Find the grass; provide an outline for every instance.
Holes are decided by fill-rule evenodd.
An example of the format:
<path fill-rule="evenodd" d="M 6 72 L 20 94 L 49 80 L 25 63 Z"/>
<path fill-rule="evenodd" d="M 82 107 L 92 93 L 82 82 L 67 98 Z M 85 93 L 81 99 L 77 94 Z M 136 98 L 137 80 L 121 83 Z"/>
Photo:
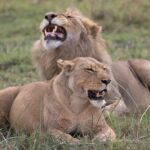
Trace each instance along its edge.
<path fill-rule="evenodd" d="M 40 37 L 39 28 L 39 24 L 46 11 L 64 11 L 69 6 L 75 6 L 81 10 L 86 15 L 92 18 L 101 25 L 103 26 L 103 36 L 106 41 L 108 49 L 113 59 L 113 60 L 133 58 L 133 57 L 150 59 L 150 27 L 150 4 L 149 0 L 126 0 L 122 1 L 118 0 L 62 0 L 45 0 L 38 4 L 34 4 L 29 0 L 24 1 L 18 0 L 0 0 L 0 66 L 0 88 L 4 88 L 8 86 L 17 85 L 21 85 L 32 81 L 36 81 L 40 79 L 38 74 L 32 64 L 30 52 L 33 42 Z M 117 135 L 117 139 L 116 142 L 107 144 L 96 142 L 94 145 L 85 139 L 82 139 L 82 144 L 79 146 L 71 146 L 67 143 L 61 143 L 47 135 L 40 135 L 40 133 L 35 133 L 29 136 L 23 133 L 15 133 L 11 132 L 11 134 L 0 132 L 0 145 L 1 149 L 9 149 L 20 150 L 25 149 L 32 150 L 49 149 L 53 150 L 57 149 L 90 150 L 92 149 L 97 150 L 101 149 L 116 150 L 140 150 L 150 150 L 150 114 L 146 113 L 140 121 L 140 117 L 130 116 L 125 117 L 119 120 L 113 116 L 106 119 L 110 125 L 115 131 Z"/>

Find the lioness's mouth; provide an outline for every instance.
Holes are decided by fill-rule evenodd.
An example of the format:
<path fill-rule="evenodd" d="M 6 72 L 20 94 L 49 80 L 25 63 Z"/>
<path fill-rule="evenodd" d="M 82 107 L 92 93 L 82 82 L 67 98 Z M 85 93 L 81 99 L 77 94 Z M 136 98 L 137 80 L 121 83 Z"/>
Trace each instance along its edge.
<path fill-rule="evenodd" d="M 104 98 L 104 96 L 107 91 L 107 89 L 104 89 L 100 91 L 98 90 L 88 90 L 88 95 L 89 99 L 94 100 L 103 100 Z"/>
<path fill-rule="evenodd" d="M 67 33 L 65 29 L 61 26 L 56 25 L 52 24 L 47 25 L 43 30 L 44 38 L 44 40 L 55 40 L 64 41 L 66 39 L 67 35 Z"/>

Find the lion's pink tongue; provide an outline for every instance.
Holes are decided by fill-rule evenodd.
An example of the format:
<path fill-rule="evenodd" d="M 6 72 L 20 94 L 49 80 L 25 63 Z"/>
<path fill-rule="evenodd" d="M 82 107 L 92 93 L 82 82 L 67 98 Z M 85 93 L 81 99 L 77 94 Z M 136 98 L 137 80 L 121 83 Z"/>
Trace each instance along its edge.
<path fill-rule="evenodd" d="M 63 38 L 65 36 L 61 33 L 57 32 L 57 28 L 58 28 L 56 25 L 52 32 L 49 32 L 45 30 L 45 34 L 46 38 L 48 36 L 54 37 L 57 36 L 61 38 Z"/>
<path fill-rule="evenodd" d="M 99 92 L 96 92 L 96 96 L 99 97 Z"/>
<path fill-rule="evenodd" d="M 63 38 L 65 36 L 61 33 L 55 33 L 58 37 Z"/>
<path fill-rule="evenodd" d="M 47 37 L 48 36 L 55 37 L 56 35 L 61 38 L 63 38 L 65 36 L 61 33 L 56 32 L 57 28 L 55 29 L 51 32 L 47 32 L 45 29 L 45 36 Z"/>
<path fill-rule="evenodd" d="M 51 37 L 55 37 L 57 29 L 57 27 L 56 25 L 52 32 L 47 32 L 45 29 L 45 36 L 49 36 L 50 34 Z"/>

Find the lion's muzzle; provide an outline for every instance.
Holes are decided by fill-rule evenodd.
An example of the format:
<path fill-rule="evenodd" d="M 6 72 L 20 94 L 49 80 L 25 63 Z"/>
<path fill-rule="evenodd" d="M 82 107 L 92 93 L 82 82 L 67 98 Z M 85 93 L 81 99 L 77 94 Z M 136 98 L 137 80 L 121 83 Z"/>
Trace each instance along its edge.
<path fill-rule="evenodd" d="M 43 30 L 44 38 L 44 40 L 55 40 L 64 41 L 66 39 L 67 35 L 66 30 L 61 26 L 52 24 L 48 24 Z"/>

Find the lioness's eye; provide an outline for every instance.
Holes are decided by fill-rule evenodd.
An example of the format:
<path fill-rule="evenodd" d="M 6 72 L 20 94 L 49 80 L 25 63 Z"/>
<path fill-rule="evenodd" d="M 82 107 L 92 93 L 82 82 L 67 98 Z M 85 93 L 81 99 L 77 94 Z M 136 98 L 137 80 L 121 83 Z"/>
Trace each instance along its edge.
<path fill-rule="evenodd" d="M 91 72 L 97 72 L 91 68 L 85 68 L 86 71 Z"/>
<path fill-rule="evenodd" d="M 109 71 L 109 68 L 105 67 L 103 67 L 103 70 L 107 72 Z"/>

